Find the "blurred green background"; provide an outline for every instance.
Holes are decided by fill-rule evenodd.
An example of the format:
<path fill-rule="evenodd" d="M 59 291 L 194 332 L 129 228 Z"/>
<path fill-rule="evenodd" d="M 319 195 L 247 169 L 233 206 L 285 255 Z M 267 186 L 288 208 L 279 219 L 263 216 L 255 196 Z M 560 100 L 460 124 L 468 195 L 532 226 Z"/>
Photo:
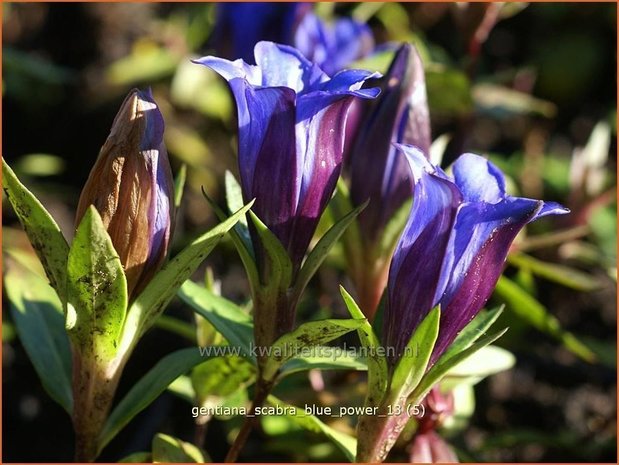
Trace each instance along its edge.
<path fill-rule="evenodd" d="M 559 201 L 572 209 L 572 215 L 535 225 L 519 243 L 493 301 L 508 304 L 504 323 L 512 328 L 500 343 L 517 355 L 517 367 L 483 382 L 476 388 L 476 409 L 468 429 L 449 440 L 471 461 L 616 461 L 616 5 L 588 3 L 508 4 L 497 12 L 497 20 L 475 54 L 470 47 L 471 38 L 487 10 L 488 4 L 389 3 L 345 4 L 324 3 L 315 6 L 321 16 L 350 15 L 370 23 L 378 43 L 407 40 L 417 44 L 426 66 L 433 138 L 444 142 L 443 165 L 448 165 L 460 152 L 471 151 L 489 156 L 510 176 L 510 190 L 523 196 Z M 3 141 L 2 154 L 25 184 L 42 200 L 70 239 L 79 192 L 108 133 L 117 109 L 130 88 L 150 86 L 166 120 L 166 141 L 175 173 L 186 163 L 189 175 L 174 242 L 174 251 L 216 221 L 200 192 L 201 186 L 221 201 L 224 170 L 236 171 L 235 108 L 224 83 L 213 72 L 190 63 L 189 59 L 212 52 L 209 39 L 215 20 L 215 4 L 105 4 L 3 4 Z M 8 314 L 3 314 L 3 461 L 67 461 L 72 457 L 71 423 L 62 410 L 47 398 L 14 332 Z M 114 461 L 131 452 L 148 449 L 153 433 L 160 431 L 191 441 L 193 425 L 188 404 L 167 393 L 136 419 L 104 453 L 101 460 Z M 343 460 L 328 442 L 274 423 L 264 427 L 269 434 L 261 443 L 250 442 L 247 453 L 256 460 Z M 312 286 L 300 319 L 344 312 L 335 283 L 346 282 L 337 253 Z M 157 328 L 145 338 L 127 369 L 119 390 L 120 395 L 163 355 L 188 343 L 180 337 Z M 225 243 L 207 260 L 227 297 L 242 302 L 248 291 L 242 268 L 230 243 Z M 28 247 L 12 211 L 3 203 L 3 247 Z M 210 424 L 205 445 L 214 460 L 224 459 L 227 428 L 217 419 Z M 280 388 L 300 406 L 306 401 L 328 402 L 299 379 Z M 355 375 L 327 377 L 335 397 L 362 396 Z M 380 55 L 357 65 L 383 70 L 390 57 Z M 176 301 L 168 313 L 191 322 L 191 312 Z"/>

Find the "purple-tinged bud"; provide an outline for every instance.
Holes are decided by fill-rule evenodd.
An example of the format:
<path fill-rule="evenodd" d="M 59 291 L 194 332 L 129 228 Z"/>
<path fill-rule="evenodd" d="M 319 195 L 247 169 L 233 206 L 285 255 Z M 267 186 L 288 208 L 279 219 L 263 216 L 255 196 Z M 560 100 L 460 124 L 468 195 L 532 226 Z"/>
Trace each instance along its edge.
<path fill-rule="evenodd" d="M 350 156 L 350 189 L 352 201 L 355 207 L 370 199 L 369 205 L 359 216 L 362 234 L 368 243 L 374 242 L 395 213 L 412 195 L 413 182 L 405 158 L 399 155 L 394 143 L 400 143 L 415 146 L 428 157 L 431 140 L 430 124 L 423 65 L 416 49 L 410 44 L 403 44 L 397 52 L 388 71 L 382 80 L 380 96 L 374 101 L 364 102 L 369 109 L 364 122 L 358 132 L 357 139 Z"/>
<path fill-rule="evenodd" d="M 430 124 L 423 65 L 415 48 L 409 44 L 403 44 L 396 53 L 388 71 L 381 81 L 381 93 L 375 101 L 357 101 L 349 114 L 350 123 L 347 127 L 347 146 L 345 155 L 350 181 L 350 193 L 353 206 L 358 206 L 369 200 L 369 204 L 358 217 L 362 250 L 347 250 L 351 278 L 355 286 L 360 307 L 368 318 L 372 319 L 386 285 L 389 263 L 390 250 L 381 250 L 383 234 L 387 225 L 412 196 L 413 182 L 406 160 L 397 153 L 394 143 L 403 143 L 416 146 L 428 156 L 431 141 Z"/>
<path fill-rule="evenodd" d="M 77 210 L 75 224 L 77 228 L 89 205 L 94 205 L 101 217 L 125 270 L 130 301 L 142 290 L 161 266 L 167 254 L 174 223 L 173 180 L 166 150 L 163 142 L 164 120 L 150 91 L 141 91 L 133 89 L 127 96 L 114 120 L 110 134 L 102 148 L 81 194 Z"/>

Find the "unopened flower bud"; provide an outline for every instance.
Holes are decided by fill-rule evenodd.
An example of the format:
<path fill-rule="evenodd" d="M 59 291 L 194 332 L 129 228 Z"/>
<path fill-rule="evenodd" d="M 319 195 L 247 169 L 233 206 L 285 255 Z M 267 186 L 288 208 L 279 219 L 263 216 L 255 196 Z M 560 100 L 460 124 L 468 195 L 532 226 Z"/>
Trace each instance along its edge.
<path fill-rule="evenodd" d="M 110 133 L 82 191 L 77 210 L 75 223 L 77 227 L 88 207 L 93 204 L 100 215 L 123 265 L 127 278 L 128 292 L 131 301 L 141 291 L 161 266 L 167 254 L 173 227 L 174 214 L 173 193 L 173 180 L 166 150 L 163 142 L 164 120 L 150 91 L 141 91 L 133 89 L 125 99 L 115 119 Z"/>

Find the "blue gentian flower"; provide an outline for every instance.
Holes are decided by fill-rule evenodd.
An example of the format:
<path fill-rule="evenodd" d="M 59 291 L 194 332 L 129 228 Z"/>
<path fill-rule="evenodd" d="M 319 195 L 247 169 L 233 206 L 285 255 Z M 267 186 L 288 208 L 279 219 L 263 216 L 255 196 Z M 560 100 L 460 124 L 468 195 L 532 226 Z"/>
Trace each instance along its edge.
<path fill-rule="evenodd" d="M 198 59 L 196 63 L 212 68 L 227 80 L 236 101 L 239 131 L 239 168 L 243 195 L 246 202 L 255 197 L 254 211 L 284 245 L 290 255 L 294 268 L 298 270 L 316 228 L 318 221 L 334 191 L 341 167 L 345 126 L 349 106 L 356 97 L 373 99 L 379 92 L 378 88 L 362 89 L 363 82 L 380 75 L 360 70 L 340 71 L 331 78 L 294 48 L 269 42 L 259 42 L 255 48 L 256 67 L 241 60 L 231 61 L 211 56 Z M 253 241 L 256 250 L 258 241 Z"/>
<path fill-rule="evenodd" d="M 328 75 L 332 75 L 348 66 L 355 61 L 367 56 L 374 48 L 374 39 L 371 29 L 365 24 L 349 18 L 341 18 L 328 25 L 313 13 L 309 13 L 304 16 L 295 33 L 294 42 L 295 47 L 309 59 L 321 67 Z"/>
<path fill-rule="evenodd" d="M 392 363 L 396 361 L 415 329 L 433 307 L 440 303 L 441 315 L 439 335 L 430 362 L 434 363 L 462 330 L 483 307 L 490 296 L 502 271 L 511 244 L 521 229 L 527 224 L 543 216 L 569 213 L 567 209 L 556 203 L 506 195 L 503 175 L 497 167 L 477 154 L 463 154 L 453 164 L 453 179 L 429 162 L 421 151 L 413 147 L 400 145 L 399 149 L 405 154 L 411 169 L 414 182 L 413 204 L 408 222 L 396 248 L 389 271 L 388 292 L 383 331 L 383 340 L 388 347 L 394 347 L 396 357 L 391 359 Z"/>
<path fill-rule="evenodd" d="M 230 59 L 242 59 L 248 63 L 254 64 L 254 47 L 257 42 L 265 40 L 292 45 L 298 24 L 311 7 L 310 3 L 290 2 L 226 2 L 217 4 L 217 16 L 211 42 L 218 56 Z"/>

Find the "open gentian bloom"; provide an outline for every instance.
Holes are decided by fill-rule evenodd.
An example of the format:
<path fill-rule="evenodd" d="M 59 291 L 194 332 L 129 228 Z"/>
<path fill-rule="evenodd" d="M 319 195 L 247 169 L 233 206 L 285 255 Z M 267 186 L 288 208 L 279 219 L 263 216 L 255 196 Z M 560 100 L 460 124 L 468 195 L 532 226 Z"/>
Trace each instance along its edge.
<path fill-rule="evenodd" d="M 173 180 L 167 153 L 163 140 L 164 126 L 163 117 L 150 91 L 141 91 L 133 89 L 127 96 L 114 120 L 111 131 L 82 190 L 76 214 L 75 226 L 77 227 L 89 206 L 93 205 L 98 211 L 122 263 L 127 279 L 128 293 L 132 301 L 160 268 L 167 254 L 174 223 Z"/>
<path fill-rule="evenodd" d="M 312 13 L 307 13 L 299 24 L 295 34 L 294 41 L 295 47 L 310 60 L 320 66 L 328 75 L 332 75 L 348 66 L 353 62 L 366 56 L 374 50 L 374 39 L 371 30 L 367 25 L 348 18 L 337 19 L 331 24 L 325 24 L 319 17 Z"/>
<path fill-rule="evenodd" d="M 241 60 L 231 61 L 215 57 L 205 57 L 195 61 L 216 71 L 227 80 L 236 100 L 239 130 L 239 167 L 243 196 L 247 202 L 255 197 L 254 211 L 278 238 L 287 250 L 294 266 L 298 270 L 321 215 L 333 193 L 340 173 L 346 120 L 349 106 L 355 97 L 372 98 L 379 94 L 378 88 L 360 89 L 365 81 L 379 75 L 367 71 L 349 70 L 339 72 L 331 78 L 294 48 L 269 42 L 259 42 L 255 48 L 256 67 Z M 254 240 L 254 249 L 259 241 Z"/>
<path fill-rule="evenodd" d="M 511 244 L 519 232 L 526 224 L 544 216 L 569 213 L 567 209 L 556 203 L 506 195 L 504 177 L 498 168 L 480 156 L 469 154 L 461 155 L 453 165 L 454 179 L 449 178 L 441 169 L 433 166 L 417 148 L 399 145 L 399 149 L 406 155 L 414 180 L 413 204 L 408 222 L 397 246 L 390 266 L 383 341 L 389 347 L 394 347 L 395 357 L 389 361 L 394 364 L 416 328 L 433 307 L 440 303 L 441 315 L 439 335 L 430 360 L 430 366 L 437 360 L 458 334 L 482 308 L 490 296 L 502 271 Z"/>

